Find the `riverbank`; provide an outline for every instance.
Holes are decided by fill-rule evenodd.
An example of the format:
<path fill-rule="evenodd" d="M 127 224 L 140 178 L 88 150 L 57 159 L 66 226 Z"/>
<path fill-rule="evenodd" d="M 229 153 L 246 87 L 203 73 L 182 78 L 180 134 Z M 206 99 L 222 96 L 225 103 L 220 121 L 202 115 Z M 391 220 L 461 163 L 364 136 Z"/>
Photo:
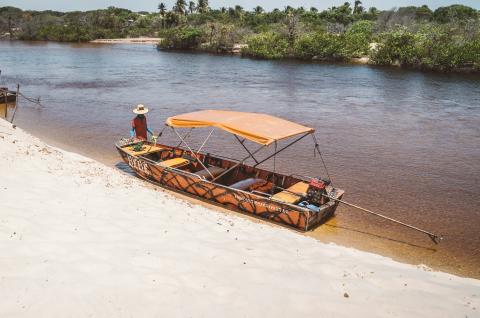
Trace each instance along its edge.
<path fill-rule="evenodd" d="M 360 316 L 383 317 L 388 314 L 403 317 L 469 317 L 477 315 L 480 305 L 480 281 L 432 271 L 425 267 L 403 264 L 381 256 L 335 245 L 322 243 L 289 230 L 215 211 L 179 200 L 146 185 L 139 180 L 82 156 L 53 148 L 18 128 L 14 130 L 6 121 L 0 121 L 0 166 L 9 168 L 2 169 L 0 211 L 0 242 L 2 268 L 0 290 L 3 296 L 0 316 L 65 316 L 73 313 L 77 316 L 226 316 L 316 316 L 320 313 L 334 317 Z"/>
<path fill-rule="evenodd" d="M 469 74 L 476 75 L 480 74 L 480 69 L 475 67 L 462 67 L 450 69 L 439 69 L 429 68 L 422 66 L 403 65 L 397 60 L 388 65 L 376 64 L 369 56 L 353 57 L 338 60 L 331 58 L 326 58 L 318 56 L 314 56 L 309 58 L 300 58 L 292 56 L 277 58 L 269 58 L 254 56 L 246 53 L 242 50 L 248 48 L 248 44 L 236 44 L 230 48 L 212 49 L 207 45 L 203 45 L 197 48 L 181 49 L 176 48 L 168 49 L 160 48 L 157 42 L 157 49 L 166 52 L 187 52 L 203 53 L 217 55 L 232 55 L 244 58 L 248 58 L 262 60 L 277 61 L 281 60 L 288 61 L 294 61 L 302 63 L 318 63 L 336 65 L 367 65 L 377 67 L 396 69 L 402 69 L 423 72 L 441 73 L 448 74 Z"/>
<path fill-rule="evenodd" d="M 88 42 L 90 43 L 94 43 L 113 44 L 157 44 L 162 40 L 161 38 L 147 37 L 140 37 L 136 38 L 126 38 L 104 39 L 96 39 Z"/>

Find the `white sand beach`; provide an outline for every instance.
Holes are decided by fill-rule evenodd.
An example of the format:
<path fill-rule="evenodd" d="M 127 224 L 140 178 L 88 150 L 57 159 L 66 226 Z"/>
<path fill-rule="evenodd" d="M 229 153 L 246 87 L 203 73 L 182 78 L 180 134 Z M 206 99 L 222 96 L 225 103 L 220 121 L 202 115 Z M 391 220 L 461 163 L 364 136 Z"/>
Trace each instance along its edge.
<path fill-rule="evenodd" d="M 480 281 L 432 271 L 423 266 L 403 264 L 381 256 L 318 241 L 290 230 L 216 211 L 178 199 L 133 177 L 84 157 L 54 148 L 0 119 L 0 317 L 436 317 L 480 317 Z"/>

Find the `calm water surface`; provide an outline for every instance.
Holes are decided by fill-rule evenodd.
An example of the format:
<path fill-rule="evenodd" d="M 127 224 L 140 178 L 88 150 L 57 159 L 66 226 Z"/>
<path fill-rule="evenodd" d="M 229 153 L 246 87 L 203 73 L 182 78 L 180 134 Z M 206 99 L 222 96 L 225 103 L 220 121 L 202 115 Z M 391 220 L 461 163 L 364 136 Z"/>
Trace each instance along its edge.
<path fill-rule="evenodd" d="M 480 277 L 480 77 L 433 74 L 358 66 L 306 64 L 291 62 L 275 62 L 196 54 L 157 52 L 152 46 L 118 45 L 66 45 L 47 43 L 0 42 L 1 83 L 12 85 L 18 82 L 27 96 L 41 97 L 43 108 L 22 101 L 16 124 L 56 145 L 88 155 L 113 166 L 120 160 L 112 145 L 115 140 L 128 134 L 132 107 L 141 102 L 153 109 L 148 118 L 151 127 L 158 132 L 167 116 L 202 109 L 224 109 L 265 112 L 315 127 L 333 182 L 347 191 L 345 199 L 444 235 L 446 240 L 436 247 L 424 236 L 346 207 L 339 208 L 335 218 L 308 235 L 327 241 L 380 253 L 397 259 L 469 276 Z M 306 140 L 280 155 L 277 165 L 281 171 L 317 175 L 325 174 L 313 152 L 312 140 Z M 211 141 L 208 150 L 242 158 L 244 153 L 231 136 L 219 132 Z M 200 144 L 199 135 L 190 139 L 195 146 Z M 174 142 L 172 134 L 165 136 L 165 142 Z"/>

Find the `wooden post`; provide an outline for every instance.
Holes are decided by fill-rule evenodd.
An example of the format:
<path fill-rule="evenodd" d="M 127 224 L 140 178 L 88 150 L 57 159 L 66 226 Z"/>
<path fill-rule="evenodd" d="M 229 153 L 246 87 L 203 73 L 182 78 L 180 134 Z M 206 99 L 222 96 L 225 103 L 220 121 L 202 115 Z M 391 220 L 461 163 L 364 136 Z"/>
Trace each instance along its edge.
<path fill-rule="evenodd" d="M 17 86 L 15 101 L 15 106 L 14 110 L 10 123 L 13 123 L 15 116 L 18 106 L 19 89 L 20 85 L 18 83 Z"/>
<path fill-rule="evenodd" d="M 5 110 L 4 114 L 5 120 L 7 120 L 8 108 L 8 88 L 4 91 L 2 91 L 4 95 L 5 99 Z"/>

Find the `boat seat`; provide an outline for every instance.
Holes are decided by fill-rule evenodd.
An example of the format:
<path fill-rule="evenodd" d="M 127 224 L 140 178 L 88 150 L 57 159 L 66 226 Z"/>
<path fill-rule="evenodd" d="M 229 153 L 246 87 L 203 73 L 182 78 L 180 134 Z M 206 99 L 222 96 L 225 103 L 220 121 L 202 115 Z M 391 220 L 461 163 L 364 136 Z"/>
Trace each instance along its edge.
<path fill-rule="evenodd" d="M 214 178 L 215 177 L 216 177 L 223 173 L 226 169 L 220 167 L 214 166 L 210 166 L 209 168 L 208 166 L 208 171 L 206 169 L 201 170 L 195 173 L 197 175 L 205 179 L 212 179 L 212 174 Z M 211 174 L 210 176 L 209 171 L 208 173 L 209 170 Z"/>
<path fill-rule="evenodd" d="M 159 163 L 160 166 L 171 168 L 176 168 L 184 166 L 189 164 L 190 162 L 190 161 L 184 158 L 173 158 L 175 159 L 171 159 L 160 162 Z"/>
<path fill-rule="evenodd" d="M 129 146 L 122 148 L 125 152 L 133 156 L 137 156 L 136 157 L 153 153 L 162 151 L 165 149 L 162 147 L 160 147 L 156 145 L 150 146 L 152 145 L 145 144 L 142 148 L 142 150 L 140 151 L 136 151 L 134 150 L 134 146 Z"/>
<path fill-rule="evenodd" d="M 229 187 L 234 189 L 241 190 L 245 191 L 246 190 L 250 187 L 256 184 L 266 182 L 265 180 L 257 178 L 249 178 L 237 182 L 229 186 Z"/>
<path fill-rule="evenodd" d="M 305 182 L 298 182 L 285 190 L 278 193 L 272 196 L 271 198 L 275 200 L 287 203 L 293 204 L 297 204 L 302 198 L 302 197 L 306 196 L 309 184 Z"/>

